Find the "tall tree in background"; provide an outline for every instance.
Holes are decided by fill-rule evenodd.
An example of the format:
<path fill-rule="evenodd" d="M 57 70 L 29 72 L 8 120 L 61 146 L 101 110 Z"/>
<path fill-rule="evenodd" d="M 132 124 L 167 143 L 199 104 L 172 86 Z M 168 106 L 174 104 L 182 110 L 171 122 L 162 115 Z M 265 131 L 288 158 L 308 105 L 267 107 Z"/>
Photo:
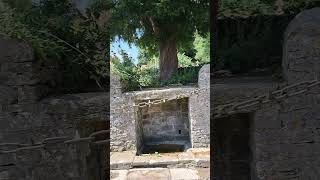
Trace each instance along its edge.
<path fill-rule="evenodd" d="M 158 51 L 159 53 L 160 80 L 167 80 L 172 74 L 176 72 L 178 67 L 177 46 L 186 42 L 193 38 L 194 32 L 198 31 L 199 33 L 208 32 L 209 28 L 209 0 L 139 0 L 114 0 L 114 6 L 112 14 L 112 24 L 111 26 L 116 35 L 130 42 L 137 43 L 139 46 L 152 51 Z"/>

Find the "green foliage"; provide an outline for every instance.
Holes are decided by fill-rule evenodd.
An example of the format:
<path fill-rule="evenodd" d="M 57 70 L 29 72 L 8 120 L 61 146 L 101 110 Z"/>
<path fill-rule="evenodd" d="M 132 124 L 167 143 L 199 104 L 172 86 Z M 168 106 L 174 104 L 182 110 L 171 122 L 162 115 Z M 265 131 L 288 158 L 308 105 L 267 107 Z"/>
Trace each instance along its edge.
<path fill-rule="evenodd" d="M 295 14 L 302 11 L 306 9 L 309 9 L 313 7 L 319 7 L 320 5 L 320 1 L 318 0 L 287 0 L 285 1 L 284 2 L 284 10 L 289 14 Z"/>
<path fill-rule="evenodd" d="M 193 58 L 188 56 L 184 53 L 180 53 L 179 51 L 178 56 L 178 63 L 179 67 L 185 67 L 194 66 L 197 64 L 195 63 Z"/>
<path fill-rule="evenodd" d="M 207 0 L 196 1 L 190 0 L 177 0 L 173 1 L 167 0 L 124 0 L 118 1 L 114 0 L 114 7 L 112 11 L 112 28 L 113 36 L 118 35 L 126 40 L 130 42 L 135 42 L 143 49 L 148 50 L 152 54 L 156 54 L 159 40 L 174 36 L 181 45 L 186 41 L 190 41 L 193 37 L 193 33 L 197 30 L 200 32 L 207 32 L 209 29 L 209 1 Z M 140 29 L 140 34 L 136 31 Z"/>
<path fill-rule="evenodd" d="M 137 66 L 132 63 L 132 58 L 125 54 L 123 50 L 121 50 L 121 56 L 123 60 L 121 61 L 117 57 L 113 57 L 111 60 L 111 72 L 118 76 L 119 77 L 124 91 L 132 91 L 141 89 L 143 87 L 160 87 L 160 85 L 157 74 L 158 74 L 158 69 L 144 65 L 142 66 Z"/>
<path fill-rule="evenodd" d="M 221 0 L 219 4 L 219 16 L 222 17 L 246 17 L 260 15 L 262 14 L 265 15 L 273 13 L 275 9 L 274 4 L 275 0 Z"/>
<path fill-rule="evenodd" d="M 279 8 L 287 15 L 291 14 L 295 14 L 303 10 L 318 6 L 320 5 L 320 1 L 318 0 L 261 0 L 220 0 L 219 3 L 219 17 L 224 18 L 237 18 L 241 17 L 245 18 L 254 16 L 265 15 L 273 15 L 279 13 Z"/>
<path fill-rule="evenodd" d="M 60 65 L 63 76 L 63 81 L 61 86 L 67 86 L 71 84 L 75 85 L 89 79 L 93 80 L 99 85 L 105 85 L 108 76 L 107 49 L 109 45 L 109 38 L 107 30 L 106 23 L 99 18 L 108 8 L 100 5 L 100 9 L 94 8 L 89 9 L 88 16 L 86 17 L 79 13 L 68 0 L 45 0 L 37 5 L 33 5 L 30 0 L 8 0 L 0 4 L 0 25 L 1 27 L 0 32 L 27 42 L 31 45 L 35 52 L 36 57 L 40 60 L 44 61 L 57 61 Z M 97 8 L 98 1 L 94 1 Z"/>
<path fill-rule="evenodd" d="M 165 80 L 164 85 L 177 84 L 179 84 L 184 85 L 197 83 L 198 77 L 198 73 L 199 69 L 197 67 L 196 69 L 192 69 L 189 71 L 184 71 L 175 73 L 175 74 L 166 81 Z"/>
<path fill-rule="evenodd" d="M 133 60 L 125 55 L 122 49 L 120 53 L 125 61 L 124 61 L 120 62 L 120 60 L 116 58 L 112 61 L 111 66 L 111 70 L 120 77 L 125 90 L 137 90 L 143 87 L 157 87 L 166 86 L 172 84 L 184 84 L 197 83 L 199 67 L 203 64 L 206 64 L 210 62 L 209 52 L 210 50 L 209 36 L 208 32 L 204 37 L 197 33 L 194 34 L 195 39 L 179 49 L 178 56 L 178 60 L 179 66 L 181 70 L 179 71 L 166 81 L 161 83 L 158 78 L 159 68 L 159 55 L 150 53 L 147 49 L 139 48 L 138 61 L 136 67 L 132 62 Z M 124 63 L 129 60 L 131 63 Z M 130 71 L 126 70 L 126 68 L 130 68 Z M 126 64 L 130 67 L 126 67 L 125 68 Z M 135 80 L 132 79 L 134 76 Z"/>
<path fill-rule="evenodd" d="M 139 76 L 137 67 L 133 64 L 132 59 L 132 58 L 127 55 L 122 49 L 120 52 L 120 56 L 121 54 L 123 61 L 122 59 L 122 63 L 119 58 L 115 57 L 111 58 L 111 72 L 118 76 L 120 79 L 122 86 L 123 87 L 125 91 L 135 90 L 140 87 L 139 80 Z"/>
<path fill-rule="evenodd" d="M 204 36 L 202 36 L 198 33 L 196 31 L 195 36 L 195 38 L 193 44 L 196 51 L 195 59 L 198 61 L 198 64 L 205 64 L 210 62 L 210 34 L 208 33 Z"/>
<path fill-rule="evenodd" d="M 217 69 L 228 69 L 235 73 L 246 73 L 257 68 L 264 68 L 274 69 L 274 65 L 281 67 L 282 45 L 283 34 L 287 26 L 291 19 L 291 17 L 260 17 L 244 20 L 232 20 L 220 24 L 220 35 L 217 40 L 219 44 L 217 52 Z"/>
<path fill-rule="evenodd" d="M 157 67 L 159 62 L 159 55 L 158 53 L 154 54 L 148 52 L 150 51 L 148 49 L 138 48 L 138 58 L 137 56 L 138 61 L 138 65 L 145 65 L 149 67 L 152 66 Z"/>
<path fill-rule="evenodd" d="M 208 32 L 205 36 L 200 35 L 199 33 L 195 32 L 194 35 L 194 40 L 184 44 L 184 46 L 180 47 L 178 51 L 178 63 L 179 67 L 183 67 L 198 66 L 202 64 L 205 64 L 210 63 L 210 36 Z M 159 55 L 158 53 L 154 54 L 150 53 L 151 52 L 147 50 L 142 48 L 139 48 L 138 60 L 138 64 L 140 65 L 144 65 L 148 67 L 158 68 L 159 59 Z"/>
<path fill-rule="evenodd" d="M 159 70 L 158 69 L 145 67 L 146 68 L 139 68 L 138 75 L 139 73 L 139 83 L 141 87 L 160 87 L 161 85 L 157 75 L 159 72 Z"/>
<path fill-rule="evenodd" d="M 217 69 L 226 69 L 230 70 L 234 73 L 247 73 L 259 69 L 267 70 L 266 72 L 278 79 L 281 74 L 282 42 L 285 29 L 294 16 L 306 9 L 319 6 L 320 2 L 319 0 L 221 0 L 219 3 L 219 12 L 218 16 L 222 19 L 219 22 L 219 30 L 217 40 L 217 58 L 214 63 L 215 63 Z"/>
<path fill-rule="evenodd" d="M 65 50 L 65 47 L 61 45 L 56 41 L 42 33 L 38 32 L 33 32 L 36 30 L 29 28 L 30 27 L 21 20 L 22 16 L 26 13 L 17 13 L 11 8 L 7 6 L 7 5 L 0 1 L 0 27 L 1 25 L 0 33 L 7 35 L 11 37 L 21 39 L 25 41 L 31 45 L 39 59 L 60 58 L 60 54 Z M 25 8 L 29 6 L 22 6 L 22 2 L 18 1 L 14 4 L 15 1 L 10 1 L 12 5 L 17 5 L 17 7 L 23 7 Z M 26 3 L 28 1 L 22 1 Z"/>
<path fill-rule="evenodd" d="M 111 57 L 111 72 L 119 77 L 124 91 L 130 91 L 139 90 L 143 88 L 153 88 L 167 86 L 175 84 L 186 85 L 192 83 L 192 84 L 197 83 L 198 75 L 201 66 L 187 66 L 182 68 L 169 79 L 163 82 L 160 82 L 158 76 L 159 69 L 155 65 L 158 60 L 157 57 L 149 61 L 145 64 L 141 64 L 135 65 L 132 58 L 127 55 L 122 49 L 120 51 L 121 58 L 115 57 Z"/>
<path fill-rule="evenodd" d="M 119 77 L 124 91 L 129 91 L 140 90 L 143 88 L 153 88 L 174 85 L 178 84 L 180 85 L 184 85 L 197 83 L 198 75 L 201 66 L 190 67 L 186 67 L 182 69 L 176 73 L 170 78 L 166 81 L 162 82 L 159 81 L 158 74 L 159 69 L 152 67 L 154 66 L 140 65 L 135 65 L 132 63 L 133 59 L 129 57 L 122 51 L 121 55 L 123 60 L 121 61 L 116 57 L 111 58 L 111 71 Z"/>

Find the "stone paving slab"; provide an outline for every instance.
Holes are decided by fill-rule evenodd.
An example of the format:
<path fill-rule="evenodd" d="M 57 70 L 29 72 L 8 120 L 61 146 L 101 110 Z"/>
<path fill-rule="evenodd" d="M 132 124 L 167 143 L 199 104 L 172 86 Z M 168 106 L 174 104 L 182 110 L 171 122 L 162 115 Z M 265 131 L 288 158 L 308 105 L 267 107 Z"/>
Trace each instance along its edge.
<path fill-rule="evenodd" d="M 180 168 L 185 167 L 199 167 L 206 168 L 210 166 L 210 148 L 192 148 L 184 152 L 169 153 L 151 154 L 147 154 L 136 156 L 134 152 L 130 151 L 120 152 L 112 152 L 110 161 L 110 165 L 112 170 L 128 170 L 134 168 L 161 167 L 171 167 L 169 168 L 178 167 Z"/>
<path fill-rule="evenodd" d="M 168 164 L 178 164 L 179 162 L 178 155 L 173 153 L 174 154 L 168 153 L 164 154 L 160 154 L 159 156 L 155 155 L 151 156 L 149 163 L 151 165 L 157 164 L 161 165 Z"/>
<path fill-rule="evenodd" d="M 187 150 L 187 154 L 188 153 L 194 157 L 196 159 L 205 159 L 210 158 L 210 149 L 208 148 L 191 148 Z"/>
<path fill-rule="evenodd" d="M 128 170 L 112 170 L 110 173 L 110 179 L 113 180 L 125 180 L 127 177 Z"/>
<path fill-rule="evenodd" d="M 198 173 L 197 170 L 191 169 L 180 168 L 176 168 L 174 169 L 170 169 L 171 180 L 176 180 L 193 179 L 201 179 L 201 178 Z"/>
<path fill-rule="evenodd" d="M 132 151 L 125 151 L 123 152 L 113 152 L 109 155 L 111 155 L 111 160 L 110 165 L 111 169 L 129 169 L 133 166 L 132 165 L 135 155 L 136 154 Z"/>
<path fill-rule="evenodd" d="M 169 177 L 171 177 L 169 169 L 165 168 L 151 168 L 153 169 L 148 168 L 145 168 L 141 169 L 135 169 L 129 170 L 129 172 L 127 174 L 127 180 L 153 180 L 151 179 L 158 180 L 156 179 L 163 180 L 168 180 L 172 179 Z"/>
<path fill-rule="evenodd" d="M 149 163 L 151 159 L 151 155 L 145 155 L 141 156 L 135 156 L 133 162 L 133 166 L 142 166 L 148 164 L 149 164 Z"/>
<path fill-rule="evenodd" d="M 210 179 L 210 169 L 208 168 L 193 168 L 195 169 L 189 168 L 136 168 L 138 169 L 124 170 L 111 170 L 110 180 L 115 180 L 203 180 Z"/>

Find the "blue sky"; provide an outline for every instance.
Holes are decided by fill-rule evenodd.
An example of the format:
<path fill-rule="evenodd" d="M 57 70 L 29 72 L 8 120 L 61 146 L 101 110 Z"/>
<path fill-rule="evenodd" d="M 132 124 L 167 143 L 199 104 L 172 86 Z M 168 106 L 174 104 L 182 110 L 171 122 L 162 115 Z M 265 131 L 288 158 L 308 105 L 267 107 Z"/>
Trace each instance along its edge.
<path fill-rule="evenodd" d="M 133 58 L 135 64 L 136 62 L 137 64 L 138 52 L 138 48 L 133 44 L 131 44 L 131 48 L 128 43 L 122 39 L 117 39 L 117 40 L 111 43 L 111 52 L 110 52 L 111 54 L 116 53 L 116 57 L 117 55 L 120 59 L 121 58 L 119 54 L 119 52 L 120 48 L 124 50 L 129 56 Z"/>
<path fill-rule="evenodd" d="M 116 57 L 117 55 L 121 60 L 121 58 L 118 52 L 119 52 L 120 48 L 124 50 L 134 61 L 135 65 L 137 63 L 138 55 L 138 48 L 134 44 L 130 44 L 130 47 L 128 43 L 122 39 L 117 37 L 115 41 L 111 43 L 110 51 L 111 54 L 116 53 Z M 139 39 L 143 34 L 143 30 L 139 29 L 136 29 L 136 34 Z"/>

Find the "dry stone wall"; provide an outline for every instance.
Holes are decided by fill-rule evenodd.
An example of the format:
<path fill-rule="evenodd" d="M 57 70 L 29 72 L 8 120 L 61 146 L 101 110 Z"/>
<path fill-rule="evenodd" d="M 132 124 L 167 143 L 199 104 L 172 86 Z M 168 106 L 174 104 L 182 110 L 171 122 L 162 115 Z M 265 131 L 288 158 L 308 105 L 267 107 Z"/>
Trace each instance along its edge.
<path fill-rule="evenodd" d="M 0 39 L 0 179 L 25 180 L 90 180 L 106 178 L 106 164 L 107 155 L 106 151 L 109 147 L 94 146 L 86 141 L 82 141 L 77 143 L 67 144 L 62 143 L 64 140 L 88 136 L 89 134 L 98 130 L 107 129 L 109 126 L 108 122 L 109 93 L 96 93 L 74 94 L 64 95 L 52 97 L 46 97 L 51 90 L 46 86 L 53 76 L 51 72 L 41 70 L 51 68 L 42 68 L 39 62 L 35 60 L 32 50 L 28 45 L 20 41 L 1 36 Z M 38 148 L 36 144 L 41 142 L 47 138 L 53 138 L 60 137 L 60 139 L 55 139 L 47 140 L 43 146 Z M 34 148 L 25 148 L 15 152 L 8 152 L 25 146 L 23 145 Z"/>
<path fill-rule="evenodd" d="M 320 178 L 319 170 L 320 168 L 319 163 L 320 141 L 319 143 L 320 115 L 320 90 L 319 86 L 315 86 L 303 94 L 286 98 L 280 101 L 264 106 L 254 114 L 254 130 L 253 134 L 254 142 L 255 161 L 256 175 L 258 179 L 313 179 L 315 180 Z M 284 46 L 283 69 L 287 83 L 291 84 L 302 81 L 312 80 L 320 75 L 320 18 L 320 8 L 315 8 L 303 12 L 297 15 L 288 27 L 285 35 Z"/>
<path fill-rule="evenodd" d="M 263 107 L 254 113 L 254 120 L 252 136 L 254 143 L 252 146 L 254 154 L 254 160 L 255 174 L 258 179 L 288 179 L 292 178 L 305 179 L 318 179 L 319 175 L 319 150 L 320 146 L 318 133 L 320 116 L 319 112 L 320 108 L 320 97 L 318 96 L 320 92 L 320 88 L 314 88 L 314 90 L 302 95 L 291 97 L 277 103 L 272 103 Z"/>
<path fill-rule="evenodd" d="M 319 179 L 320 159 L 319 160 L 320 144 L 319 140 L 320 118 L 320 88 L 318 84 L 317 86 L 306 88 L 306 92 L 293 96 L 285 96 L 283 98 L 259 105 L 257 110 L 249 112 L 245 109 L 237 111 L 237 113 L 248 113 L 248 117 L 250 122 L 250 138 L 249 136 L 251 159 L 251 179 L 265 180 L 266 179 L 307 179 L 314 180 Z M 284 46 L 283 69 L 286 81 L 281 84 L 271 83 L 252 82 L 238 87 L 234 82 L 224 86 L 218 85 L 213 87 L 213 106 L 224 104 L 223 102 L 240 102 L 251 99 L 265 93 L 269 90 L 275 90 L 276 85 L 291 85 L 295 83 L 308 80 L 312 80 L 320 75 L 320 58 L 319 49 L 320 45 L 319 41 L 320 37 L 320 8 L 316 8 L 303 12 L 296 16 L 289 26 L 284 37 Z M 218 144 L 219 140 L 215 140 L 214 145 Z M 295 93 L 301 91 L 301 89 L 296 89 Z M 216 122 L 222 119 L 215 119 Z M 218 156 L 213 159 L 219 159 Z M 231 87 L 231 91 L 227 90 Z"/>

